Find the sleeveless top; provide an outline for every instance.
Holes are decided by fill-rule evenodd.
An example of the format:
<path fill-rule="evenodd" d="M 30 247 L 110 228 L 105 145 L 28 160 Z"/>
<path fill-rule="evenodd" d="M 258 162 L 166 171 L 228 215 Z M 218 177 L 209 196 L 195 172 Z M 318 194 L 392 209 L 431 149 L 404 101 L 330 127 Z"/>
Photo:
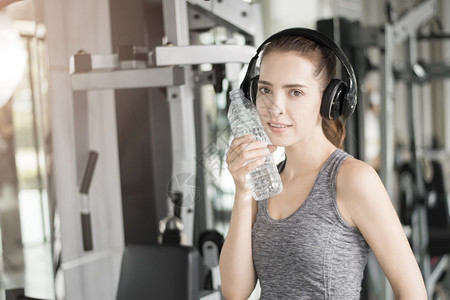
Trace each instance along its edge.
<path fill-rule="evenodd" d="M 271 219 L 267 207 L 268 199 L 259 201 L 256 219 L 252 229 L 252 245 L 253 261 L 261 288 L 261 299 L 360 299 L 361 282 L 368 255 L 369 247 L 358 229 L 350 225 L 344 220 L 339 211 L 336 200 L 336 179 L 339 168 L 345 159 L 351 156 L 338 148 L 330 156 L 320 170 L 309 194 L 302 205 L 292 215 L 280 220 Z"/>

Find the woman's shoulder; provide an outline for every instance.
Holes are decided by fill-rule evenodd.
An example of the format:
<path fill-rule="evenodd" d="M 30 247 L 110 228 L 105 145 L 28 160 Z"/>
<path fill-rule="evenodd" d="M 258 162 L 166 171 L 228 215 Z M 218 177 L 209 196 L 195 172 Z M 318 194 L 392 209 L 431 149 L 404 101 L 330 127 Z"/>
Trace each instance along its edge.
<path fill-rule="evenodd" d="M 348 156 L 343 162 L 340 168 L 339 174 L 340 172 L 344 177 L 348 177 L 350 178 L 354 177 L 358 178 L 362 176 L 366 177 L 367 176 L 371 177 L 373 176 L 378 177 L 378 173 L 376 171 L 372 166 L 365 162 L 361 160 L 355 158 L 351 156 Z"/>
<path fill-rule="evenodd" d="M 387 207 L 383 204 L 390 203 L 389 197 L 381 180 L 378 174 L 374 168 L 365 162 L 348 156 L 342 164 L 338 173 L 336 186 L 337 188 L 337 196 L 339 208 L 343 210 L 347 215 L 348 222 L 354 226 L 359 227 L 369 219 L 368 214 L 373 214 L 375 210 L 380 210 L 380 207 Z"/>
<path fill-rule="evenodd" d="M 342 190 L 346 193 L 356 195 L 362 193 L 367 193 L 367 191 L 379 186 L 381 182 L 380 178 L 378 174 L 374 168 L 367 163 L 361 160 L 352 157 L 348 157 L 342 164 L 338 172 L 337 185 L 338 190 Z"/>

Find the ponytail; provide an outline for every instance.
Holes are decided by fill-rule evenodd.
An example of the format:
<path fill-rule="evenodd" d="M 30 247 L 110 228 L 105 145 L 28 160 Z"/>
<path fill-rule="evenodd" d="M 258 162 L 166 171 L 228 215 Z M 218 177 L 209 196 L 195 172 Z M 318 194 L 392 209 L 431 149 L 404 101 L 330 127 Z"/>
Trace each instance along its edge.
<path fill-rule="evenodd" d="M 345 120 L 342 119 L 330 120 L 323 118 L 322 121 L 322 129 L 324 133 L 328 140 L 332 142 L 335 146 L 342 149 L 343 143 L 346 133 L 345 124 Z"/>

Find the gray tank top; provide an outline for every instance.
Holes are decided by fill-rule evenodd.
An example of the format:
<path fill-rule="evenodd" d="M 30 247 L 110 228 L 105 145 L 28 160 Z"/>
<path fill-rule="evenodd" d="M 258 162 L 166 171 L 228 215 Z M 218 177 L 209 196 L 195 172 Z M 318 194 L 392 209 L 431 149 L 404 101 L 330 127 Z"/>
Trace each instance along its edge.
<path fill-rule="evenodd" d="M 327 160 L 321 169 L 309 194 L 303 204 L 292 215 L 280 220 L 272 219 L 268 213 L 267 200 L 259 201 L 256 220 L 252 230 L 252 248 L 254 265 L 261 287 L 261 299 L 360 299 L 361 282 L 368 255 L 369 247 L 358 229 L 348 224 L 342 217 L 337 206 L 336 197 L 336 179 L 339 168 L 344 160 L 351 155 L 337 148 Z"/>

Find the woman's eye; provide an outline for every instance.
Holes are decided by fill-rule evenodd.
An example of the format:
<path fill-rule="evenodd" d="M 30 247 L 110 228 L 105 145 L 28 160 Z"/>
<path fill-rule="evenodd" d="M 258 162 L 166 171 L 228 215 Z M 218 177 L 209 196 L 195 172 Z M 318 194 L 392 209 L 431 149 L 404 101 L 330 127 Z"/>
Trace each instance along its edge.
<path fill-rule="evenodd" d="M 265 87 L 261 87 L 260 86 L 259 91 L 261 94 L 266 94 L 270 93 L 270 90 L 267 88 Z"/>
<path fill-rule="evenodd" d="M 300 91 L 298 90 L 292 90 L 289 92 L 290 96 L 297 97 L 301 96 L 302 95 L 304 94 Z"/>

